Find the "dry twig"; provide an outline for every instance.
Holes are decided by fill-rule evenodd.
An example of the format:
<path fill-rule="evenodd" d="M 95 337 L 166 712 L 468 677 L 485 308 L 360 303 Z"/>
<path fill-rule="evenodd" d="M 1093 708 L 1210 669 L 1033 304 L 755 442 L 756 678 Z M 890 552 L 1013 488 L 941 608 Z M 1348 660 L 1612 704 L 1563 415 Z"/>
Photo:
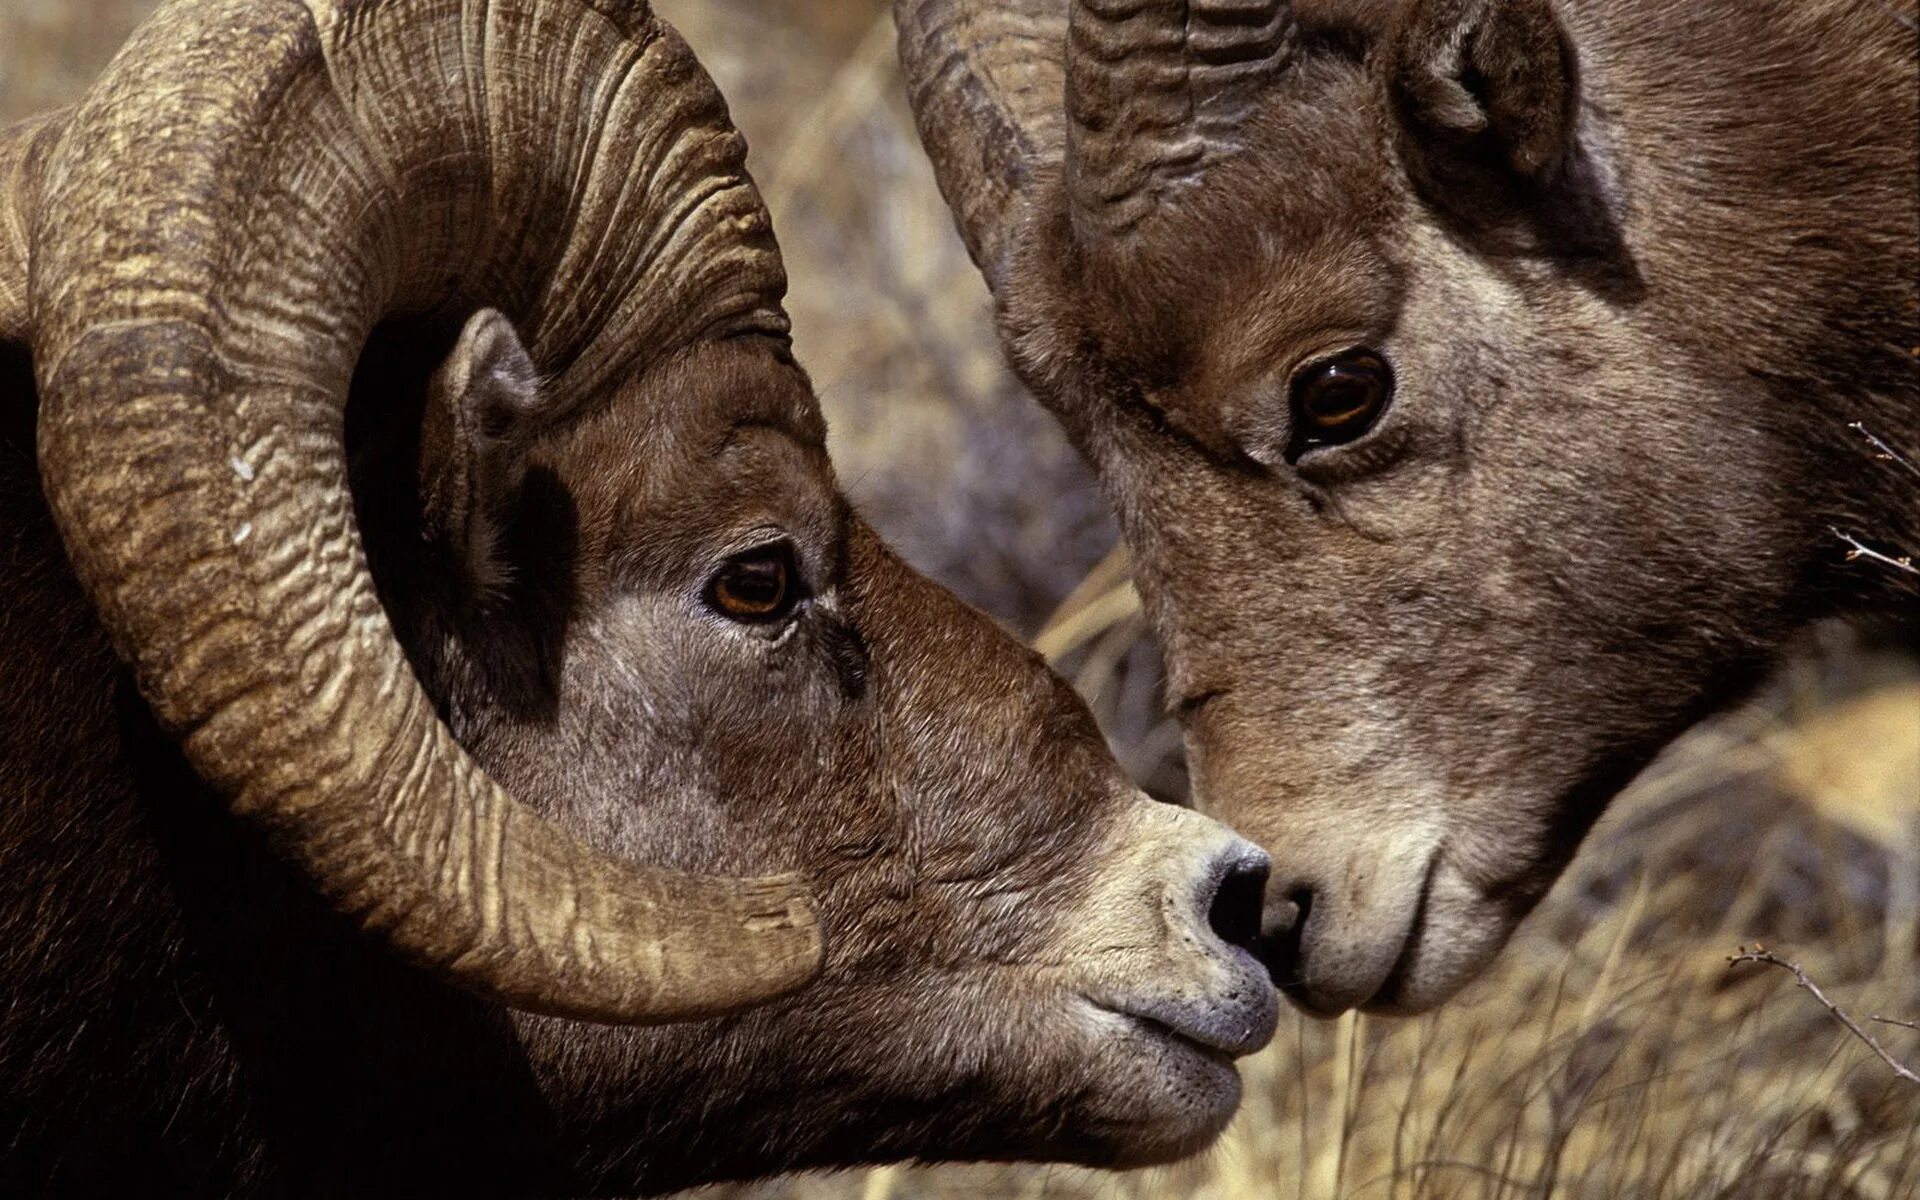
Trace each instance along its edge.
<path fill-rule="evenodd" d="M 1909 473 L 1920 479 L 1920 468 L 1907 458 L 1894 449 L 1886 442 L 1866 428 L 1862 422 L 1850 422 L 1849 427 L 1861 435 L 1873 449 L 1878 460 L 1894 463 L 1903 468 Z"/>
<path fill-rule="evenodd" d="M 1751 950 L 1742 944 L 1736 954 L 1728 957 L 1729 967 L 1745 963 L 1755 963 L 1773 966 L 1791 973 L 1799 986 L 1830 1012 L 1844 1027 L 1865 1044 L 1899 1077 L 1920 1086 L 1920 1075 L 1894 1058 L 1870 1035 L 1836 1004 L 1812 981 L 1798 964 L 1782 959 L 1757 943 Z"/>
<path fill-rule="evenodd" d="M 1849 546 L 1846 557 L 1849 562 L 1864 558 L 1915 576 L 1920 576 L 1920 567 L 1916 567 L 1912 556 L 1903 554 L 1889 554 L 1872 548 L 1854 536 L 1830 525 L 1830 531 Z M 1920 467 L 1870 430 L 1862 422 L 1849 422 L 1848 427 L 1860 435 L 1870 447 L 1876 460 L 1893 464 L 1920 479 Z"/>
<path fill-rule="evenodd" d="M 1920 567 L 1916 567 L 1910 556 L 1894 557 L 1876 550 L 1866 545 L 1853 536 L 1835 527 L 1830 527 L 1831 532 L 1850 547 L 1846 556 L 1849 562 L 1864 558 L 1877 562 L 1912 575 L 1920 576 Z"/>
<path fill-rule="evenodd" d="M 1059 606 L 1032 642 L 1035 650 L 1051 663 L 1138 613 L 1141 604 L 1131 582 L 1131 559 L 1125 543 L 1120 543 L 1098 564 Z"/>

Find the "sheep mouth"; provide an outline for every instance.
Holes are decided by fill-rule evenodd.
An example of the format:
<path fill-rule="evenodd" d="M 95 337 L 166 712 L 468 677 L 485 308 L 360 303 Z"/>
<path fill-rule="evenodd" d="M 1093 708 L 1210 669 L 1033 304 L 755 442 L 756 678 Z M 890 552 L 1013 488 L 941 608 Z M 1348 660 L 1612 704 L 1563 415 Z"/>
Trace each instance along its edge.
<path fill-rule="evenodd" d="M 1232 1070 L 1235 1061 L 1264 1045 L 1270 1035 L 1257 1028 L 1242 1028 L 1222 1014 L 1148 1002 L 1136 1004 L 1112 1004 L 1088 998 L 1088 1003 L 1098 1011 L 1118 1021 L 1121 1027 L 1143 1042 L 1173 1049 L 1190 1056 L 1199 1057 Z"/>
<path fill-rule="evenodd" d="M 1156 1018 L 1123 1011 L 1115 1011 L 1141 1038 L 1149 1041 L 1172 1045 L 1184 1052 L 1194 1054 L 1231 1069 L 1234 1061 L 1233 1055 L 1226 1049 L 1178 1029 Z"/>

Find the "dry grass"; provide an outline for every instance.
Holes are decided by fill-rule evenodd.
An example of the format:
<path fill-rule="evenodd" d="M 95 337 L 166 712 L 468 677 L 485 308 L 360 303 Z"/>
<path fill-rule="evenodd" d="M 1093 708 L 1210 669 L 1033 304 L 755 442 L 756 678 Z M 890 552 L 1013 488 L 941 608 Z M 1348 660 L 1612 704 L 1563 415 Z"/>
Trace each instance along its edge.
<path fill-rule="evenodd" d="M 715 1190 L 737 1200 L 926 1200 L 967 1197 L 1092 1200 L 1571 1197 L 1616 1200 L 1911 1199 L 1920 1195 L 1920 1089 L 1903 1081 L 1783 972 L 1727 963 L 1738 944 L 1759 939 L 1796 961 L 1855 1019 L 1920 1017 L 1920 679 L 1895 661 L 1863 658 L 1842 643 L 1807 657 L 1759 705 L 1694 732 L 1615 806 L 1569 873 L 1488 976 L 1442 1012 L 1411 1021 L 1285 1017 L 1277 1043 L 1246 1066 L 1247 1103 L 1221 1145 L 1203 1158 L 1163 1170 L 1124 1174 L 1023 1166 L 892 1169 Z M 1920 1032 L 1879 1023 L 1874 1036 L 1905 1064 L 1920 1064 Z"/>
<path fill-rule="evenodd" d="M 1832 634 L 1755 705 L 1692 734 L 1615 806 L 1577 862 L 1490 975 L 1440 1014 L 1414 1021 L 1285 1019 L 1277 1045 L 1247 1065 L 1247 1104 L 1222 1145 L 1197 1161 L 1160 1171 L 1118 1175 L 1048 1167 L 913 1168 L 795 1178 L 710 1195 L 798 1200 L 1258 1198 L 1548 1197 L 1909 1200 L 1920 1195 L 1920 1097 L 1778 970 L 1726 964 L 1737 944 L 1761 940 L 1802 967 L 1855 1017 L 1920 1018 L 1920 672 L 1902 659 L 1865 655 Z M 879 0 L 658 0 L 719 78 L 753 147 L 752 165 L 769 198 L 792 274 L 797 346 L 828 406 L 842 478 L 882 530 L 922 567 L 1041 643 L 1093 703 L 1128 766 L 1162 795 L 1184 794 L 1178 736 L 1158 714 L 1156 665 L 1098 496 L 1050 423 L 1006 375 L 993 340 L 985 295 L 951 228 L 916 143 L 892 65 L 892 33 Z M 0 122 L 72 98 L 117 46 L 148 0 L 0 0 Z M 1874 1033 L 1904 1063 L 1920 1064 L 1920 1031 L 1883 1024 Z"/>
<path fill-rule="evenodd" d="M 1920 688 L 1910 664 L 1862 655 L 1832 634 L 1755 707 L 1694 733 L 1616 805 L 1579 860 L 1490 975 L 1444 1012 L 1412 1022 L 1286 1018 L 1277 1045 L 1248 1064 L 1244 1112 L 1216 1151 L 1175 1169 L 1118 1175 L 1054 1167 L 895 1168 L 716 1190 L 718 1196 L 820 1200 L 1343 1197 L 1904 1198 L 1920 1196 L 1920 1098 L 1782 974 L 1726 963 L 1738 943 L 1761 939 L 1797 960 L 1850 1012 L 1920 1017 Z M 1158 716 L 1158 667 L 1107 526 L 1083 513 L 1093 492 L 998 363 L 986 302 L 921 161 L 888 53 L 893 34 L 876 0 L 713 5 L 702 0 L 661 0 L 732 96 L 790 260 L 799 350 L 820 384 L 836 429 L 835 458 L 872 515 L 923 566 L 1030 635 L 1091 700 L 1128 767 L 1163 795 L 1185 794 L 1178 732 Z M 1920 1062 L 1920 1034 L 1890 1026 L 1880 1040 Z M 1024 503 L 1005 496 L 1007 478 L 1018 480 Z M 1061 511 L 1035 516 L 1035 497 Z"/>

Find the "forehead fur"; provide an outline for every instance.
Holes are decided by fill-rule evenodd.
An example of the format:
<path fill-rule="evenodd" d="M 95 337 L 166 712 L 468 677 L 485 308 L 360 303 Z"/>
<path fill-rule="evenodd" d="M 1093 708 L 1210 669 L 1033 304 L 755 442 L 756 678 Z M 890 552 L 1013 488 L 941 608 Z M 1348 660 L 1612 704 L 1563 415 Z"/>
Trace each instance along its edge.
<path fill-rule="evenodd" d="M 1350 44 L 1308 40 L 1309 53 L 1285 77 L 1245 132 L 1246 151 L 1214 168 L 1176 204 L 1163 205 L 1126 238 L 1089 244 L 1075 236 L 1061 183 L 1052 180 L 1041 204 L 1049 218 L 1021 248 L 1011 278 L 1039 283 L 1008 299 L 1008 324 L 1017 341 L 1023 330 L 1040 334 L 1047 344 L 1022 344 L 1029 366 L 1093 370 L 1125 380 L 1128 390 L 1149 397 L 1177 427 L 1211 445 L 1220 441 L 1220 426 L 1232 416 L 1207 409 L 1209 398 L 1245 393 L 1257 377 L 1294 361 L 1318 334 L 1381 334 L 1393 319 L 1399 280 L 1390 247 L 1377 244 L 1405 201 L 1391 163 L 1390 137 L 1377 84 Z"/>
<path fill-rule="evenodd" d="M 825 447 L 826 425 L 805 375 L 780 346 L 757 339 L 737 339 L 694 346 L 624 386 L 608 404 L 542 445 L 535 461 L 565 484 L 589 544 L 616 558 L 643 551 L 653 568 L 692 558 L 764 524 L 821 546 L 832 542 L 846 512 Z"/>
<path fill-rule="evenodd" d="M 1388 218 L 1396 195 L 1383 168 L 1384 124 L 1365 67 L 1342 54 L 1327 52 L 1308 58 L 1290 71 L 1246 132 L 1247 150 L 1211 171 L 1176 203 L 1162 206 L 1125 238 L 1089 245 L 1075 237 L 1058 181 L 1044 210 L 1054 215 L 1025 267 L 1044 268 L 1061 293 L 1091 301 L 1080 320 L 1088 342 L 1129 373 L 1156 384 L 1185 367 L 1194 348 L 1249 296 L 1269 290 L 1306 247 L 1362 242 Z M 1295 313 L 1307 318 L 1317 289 L 1305 287 L 1290 299 L 1309 306 Z"/>

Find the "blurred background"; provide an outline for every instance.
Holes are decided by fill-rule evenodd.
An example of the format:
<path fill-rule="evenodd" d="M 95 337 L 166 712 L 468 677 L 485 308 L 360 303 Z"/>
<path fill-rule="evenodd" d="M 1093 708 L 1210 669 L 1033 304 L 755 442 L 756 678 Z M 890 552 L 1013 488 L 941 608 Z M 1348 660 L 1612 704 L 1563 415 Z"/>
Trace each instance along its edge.
<path fill-rule="evenodd" d="M 1794 963 L 1893 1058 L 1920 1070 L 1920 668 L 1908 652 L 1835 627 L 1819 631 L 1751 707 L 1704 725 L 1673 748 L 1607 814 L 1576 862 L 1490 975 L 1441 1012 L 1418 1020 L 1284 1018 L 1277 1044 L 1248 1065 L 1245 1109 L 1219 1148 L 1186 1165 L 1131 1175 L 1026 1166 L 891 1168 L 708 1190 L 710 1200 L 915 1200 L 933 1198 L 1547 1197 L 1910 1200 L 1920 1196 L 1920 1095 L 1781 968 L 1727 963 L 1738 945 L 1759 942 Z M 985 291 L 953 232 L 914 134 L 894 63 L 894 32 L 883 0 L 655 0 L 692 43 L 729 98 L 788 262 L 796 347 L 828 409 L 835 461 L 849 492 L 907 558 L 1041 647 L 1093 703 L 1123 761 L 1156 795 L 1185 798 L 1178 732 L 1160 717 L 1157 667 L 1101 497 L 1056 430 L 1001 366 Z M 150 0 L 0 0 L 0 124 L 76 99 L 154 3 Z"/>

